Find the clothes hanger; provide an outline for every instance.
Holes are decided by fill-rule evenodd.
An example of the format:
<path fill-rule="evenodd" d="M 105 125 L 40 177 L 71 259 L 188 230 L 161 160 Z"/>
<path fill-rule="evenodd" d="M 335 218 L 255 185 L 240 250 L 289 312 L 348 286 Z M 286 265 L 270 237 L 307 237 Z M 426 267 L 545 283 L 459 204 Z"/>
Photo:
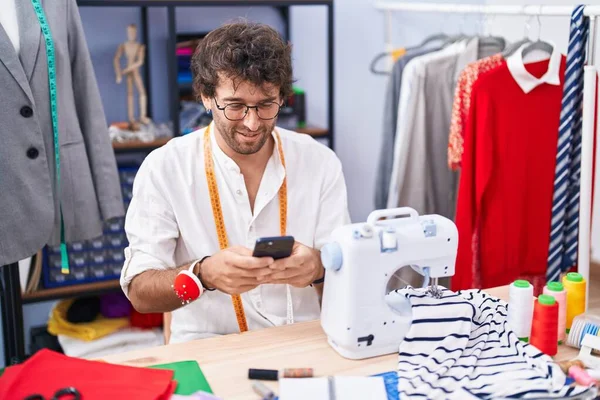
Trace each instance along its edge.
<path fill-rule="evenodd" d="M 530 43 L 529 34 L 530 26 L 529 21 L 531 18 L 531 16 L 525 24 L 524 37 L 520 40 L 510 44 L 502 53 L 502 55 L 505 59 L 509 57 L 525 44 Z M 525 6 L 523 6 L 523 13 L 525 10 Z"/>
<path fill-rule="evenodd" d="M 383 52 L 375 56 L 370 65 L 370 69 L 371 73 L 378 75 L 389 75 L 391 72 L 384 70 L 380 70 L 376 68 L 378 63 L 382 60 L 388 57 L 394 58 L 394 53 L 401 49 Z M 437 34 L 431 35 L 425 38 L 419 45 L 405 48 L 404 52 L 420 48 L 437 41 L 442 41 L 442 45 L 445 45 L 445 41 L 449 39 L 448 35 L 444 33 L 439 33 Z"/>
<path fill-rule="evenodd" d="M 534 41 L 523 49 L 522 54 L 523 59 L 534 51 L 541 51 L 550 55 L 554 52 L 554 46 L 547 42 L 541 40 L 541 24 L 540 17 L 541 16 L 537 15 L 538 27 L 538 36 L 536 41 Z M 541 5 L 540 7 L 540 14 L 541 12 Z"/>
<path fill-rule="evenodd" d="M 479 38 L 479 48 L 492 47 L 501 47 L 503 50 L 506 46 L 506 39 L 500 36 L 494 36 L 492 33 L 492 29 L 490 28 L 488 34 L 484 34 L 487 26 L 491 27 L 491 22 L 493 15 L 484 14 L 480 20 L 480 26 L 483 33 Z"/>
<path fill-rule="evenodd" d="M 370 65 L 370 69 L 371 73 L 378 75 L 389 75 L 390 71 L 376 69 L 378 63 L 385 58 L 390 57 L 395 60 L 395 59 L 399 58 L 398 54 L 407 52 L 403 49 L 398 49 L 392 51 L 382 52 L 375 56 Z M 399 50 L 403 50 L 402 52 Z"/>

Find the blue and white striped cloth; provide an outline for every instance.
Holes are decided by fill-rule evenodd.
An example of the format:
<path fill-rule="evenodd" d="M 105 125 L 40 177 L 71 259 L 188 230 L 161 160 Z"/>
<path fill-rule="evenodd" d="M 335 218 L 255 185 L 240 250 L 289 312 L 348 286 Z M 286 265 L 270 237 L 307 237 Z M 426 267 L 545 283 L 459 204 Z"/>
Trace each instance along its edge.
<path fill-rule="evenodd" d="M 584 15 L 585 5 L 579 5 L 574 10 L 571 17 L 570 33 L 565 73 L 558 139 L 552 208 L 552 216 L 548 258 L 547 281 L 559 280 L 559 276 L 577 263 L 578 242 L 579 206 L 581 159 L 582 122 L 583 76 L 587 41 L 589 33 L 589 21 Z"/>
<path fill-rule="evenodd" d="M 507 324 L 507 303 L 478 290 L 466 291 L 456 293 L 444 288 L 442 298 L 438 299 L 425 294 L 424 290 L 409 287 L 391 292 L 388 296 L 406 296 L 412 305 L 413 322 L 407 335 L 400 345 L 398 369 L 400 398 L 452 399 L 555 398 L 595 398 L 596 388 L 565 386 L 566 376 L 552 359 L 529 344 L 521 342 Z"/>

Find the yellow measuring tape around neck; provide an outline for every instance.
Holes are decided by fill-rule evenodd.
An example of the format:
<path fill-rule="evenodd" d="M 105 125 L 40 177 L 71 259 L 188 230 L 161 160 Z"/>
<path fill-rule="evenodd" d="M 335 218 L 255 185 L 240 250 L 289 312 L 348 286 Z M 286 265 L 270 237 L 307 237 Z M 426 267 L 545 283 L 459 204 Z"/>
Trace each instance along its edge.
<path fill-rule="evenodd" d="M 211 124 L 205 129 L 204 138 L 204 147 L 205 169 L 211 203 L 219 244 L 221 250 L 228 248 L 229 246 L 226 229 L 225 227 L 219 193 L 215 175 L 214 164 L 212 156 L 210 132 Z M 287 177 L 285 176 L 278 192 L 279 201 L 280 227 L 280 235 L 285 237 L 287 228 Z M 236 316 L 240 332 L 244 332 L 248 330 L 247 322 L 240 295 L 232 295 L 232 301 Z M 277 139 L 277 148 L 282 164 L 285 170 L 285 160 L 281 140 L 279 134 L 276 129 L 274 132 Z"/>

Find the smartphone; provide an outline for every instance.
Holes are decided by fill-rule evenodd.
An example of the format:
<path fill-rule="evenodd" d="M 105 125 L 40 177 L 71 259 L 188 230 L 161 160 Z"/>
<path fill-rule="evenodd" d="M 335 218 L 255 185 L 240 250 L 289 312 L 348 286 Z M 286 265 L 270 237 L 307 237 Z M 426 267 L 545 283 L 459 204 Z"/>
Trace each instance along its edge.
<path fill-rule="evenodd" d="M 266 237 L 257 239 L 253 253 L 253 257 L 271 257 L 274 259 L 278 259 L 288 257 L 291 255 L 293 247 L 295 241 L 293 236 L 279 236 L 277 237 Z"/>

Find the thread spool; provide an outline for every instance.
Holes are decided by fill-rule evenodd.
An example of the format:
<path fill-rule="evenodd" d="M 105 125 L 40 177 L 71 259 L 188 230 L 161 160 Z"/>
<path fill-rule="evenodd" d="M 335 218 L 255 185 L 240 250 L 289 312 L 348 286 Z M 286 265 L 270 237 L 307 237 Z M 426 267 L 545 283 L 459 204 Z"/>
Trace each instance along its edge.
<path fill-rule="evenodd" d="M 586 282 L 582 275 L 578 273 L 569 273 L 563 278 L 562 282 L 567 293 L 566 330 L 570 330 L 575 317 L 585 312 Z"/>
<path fill-rule="evenodd" d="M 583 369 L 579 367 L 574 365 L 569 368 L 569 376 L 573 378 L 577 384 L 585 386 L 590 386 L 596 384 L 596 380 L 592 377 Z"/>
<path fill-rule="evenodd" d="M 533 287 L 527 280 L 516 280 L 509 286 L 509 302 L 507 322 L 518 338 L 524 341 L 528 341 L 531 333 L 532 321 L 534 304 L 533 291 Z"/>
<path fill-rule="evenodd" d="M 530 343 L 544 353 L 553 357 L 557 352 L 558 348 L 558 327 L 558 304 L 552 296 L 542 294 L 535 300 L 531 331 Z"/>
<path fill-rule="evenodd" d="M 596 316 L 584 313 L 574 318 L 573 323 L 568 336 L 566 340 L 566 344 L 573 347 L 581 348 L 581 344 L 586 334 L 589 334 L 593 336 L 600 336 L 600 318 Z M 593 354 L 600 354 L 598 350 L 592 349 Z"/>
<path fill-rule="evenodd" d="M 543 289 L 543 294 L 549 295 L 555 298 L 559 306 L 558 323 L 558 343 L 561 344 L 566 340 L 566 324 L 567 294 L 562 283 L 558 282 L 549 282 Z"/>
<path fill-rule="evenodd" d="M 285 368 L 283 374 L 285 378 L 306 378 L 313 377 L 313 369 L 311 368 Z"/>
<path fill-rule="evenodd" d="M 248 377 L 249 379 L 262 380 L 269 380 L 276 381 L 278 380 L 279 370 L 259 369 L 250 368 L 249 371 Z"/>

